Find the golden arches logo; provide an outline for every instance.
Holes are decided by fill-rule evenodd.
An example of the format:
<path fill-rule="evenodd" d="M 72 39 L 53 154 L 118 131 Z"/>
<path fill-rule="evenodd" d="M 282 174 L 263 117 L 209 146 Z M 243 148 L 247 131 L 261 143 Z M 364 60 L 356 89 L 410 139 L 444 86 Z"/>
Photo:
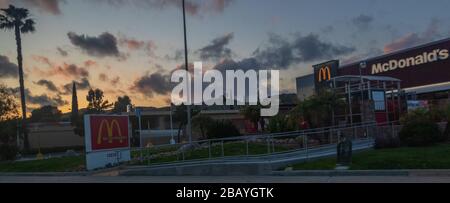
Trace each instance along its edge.
<path fill-rule="evenodd" d="M 324 81 L 328 81 L 331 80 L 331 71 L 329 67 L 327 66 L 321 68 L 320 69 L 318 73 L 318 81 L 320 82 Z"/>
<path fill-rule="evenodd" d="M 103 119 L 100 124 L 97 139 L 97 144 L 102 144 L 103 140 L 106 140 L 107 140 L 109 144 L 113 143 L 113 140 L 118 139 L 120 143 L 123 143 L 123 140 L 127 138 L 128 137 L 122 136 L 121 128 L 117 120 L 115 119 L 112 120 L 110 124 L 108 121 L 109 120 Z M 103 137 L 103 131 L 104 127 L 106 127 L 107 133 L 107 138 L 105 139 Z M 113 134 L 113 128 L 116 127 L 118 134 L 118 136 L 114 137 Z"/>

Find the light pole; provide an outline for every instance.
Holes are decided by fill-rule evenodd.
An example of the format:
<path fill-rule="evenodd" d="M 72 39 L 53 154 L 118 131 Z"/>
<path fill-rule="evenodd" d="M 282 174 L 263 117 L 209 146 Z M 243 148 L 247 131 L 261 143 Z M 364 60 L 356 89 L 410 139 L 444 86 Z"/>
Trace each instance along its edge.
<path fill-rule="evenodd" d="M 170 105 L 170 131 L 171 137 L 170 144 L 175 144 L 175 141 L 173 135 L 173 123 L 172 110 L 173 112 L 172 107 L 172 102 Z"/>
<path fill-rule="evenodd" d="M 189 143 L 192 143 L 192 139 L 191 122 L 191 99 L 190 82 L 189 73 L 187 79 L 186 77 L 187 83 L 186 81 L 187 87 L 187 93 L 188 91 L 187 98 L 187 103 L 186 107 L 187 115 L 187 122 L 186 133 L 189 139 Z M 182 0 L 183 17 L 184 35 L 185 58 L 185 68 L 187 73 L 189 72 L 188 67 L 188 52 L 187 45 L 186 26 L 185 7 L 185 0 Z"/>
<path fill-rule="evenodd" d="M 360 63 L 359 66 L 360 83 L 361 95 L 361 99 L 362 101 L 364 97 L 363 96 L 363 86 L 364 88 L 362 74 L 362 69 L 365 69 L 367 65 L 365 61 L 364 61 Z"/>

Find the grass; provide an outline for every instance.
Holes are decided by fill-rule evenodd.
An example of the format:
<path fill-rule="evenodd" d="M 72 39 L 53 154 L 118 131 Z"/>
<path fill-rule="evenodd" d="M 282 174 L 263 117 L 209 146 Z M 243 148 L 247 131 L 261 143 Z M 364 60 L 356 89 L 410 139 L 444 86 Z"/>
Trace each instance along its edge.
<path fill-rule="evenodd" d="M 84 156 L 78 156 L 74 157 L 54 158 L 43 160 L 24 161 L 20 162 L 0 162 L 0 172 L 70 172 L 84 170 L 85 160 Z"/>
<path fill-rule="evenodd" d="M 377 170 L 400 169 L 450 169 L 450 144 L 440 144 L 432 147 L 418 147 L 412 148 L 406 147 L 390 149 L 382 149 L 362 152 L 357 154 L 354 154 L 352 160 L 352 165 L 350 166 L 350 170 Z M 336 164 L 336 158 L 332 157 L 304 163 L 301 163 L 293 165 L 294 170 L 327 170 L 334 169 Z"/>

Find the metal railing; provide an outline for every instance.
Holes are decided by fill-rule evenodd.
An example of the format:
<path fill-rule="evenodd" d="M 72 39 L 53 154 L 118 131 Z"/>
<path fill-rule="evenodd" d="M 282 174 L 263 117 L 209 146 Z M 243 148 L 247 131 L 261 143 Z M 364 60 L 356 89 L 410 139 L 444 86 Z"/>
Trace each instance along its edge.
<path fill-rule="evenodd" d="M 240 158 L 244 157 L 249 158 L 256 157 L 260 157 L 264 155 L 273 155 L 292 152 L 301 151 L 308 157 L 309 151 L 318 148 L 325 147 L 337 144 L 343 136 L 349 136 L 354 140 L 366 140 L 374 138 L 380 125 L 394 125 L 395 122 L 381 124 L 372 122 L 343 126 L 332 126 L 321 128 L 279 133 L 275 133 L 224 138 L 194 141 L 191 143 L 182 143 L 132 148 L 132 158 L 135 164 L 149 164 L 170 163 L 190 160 L 207 160 L 221 158 Z"/>

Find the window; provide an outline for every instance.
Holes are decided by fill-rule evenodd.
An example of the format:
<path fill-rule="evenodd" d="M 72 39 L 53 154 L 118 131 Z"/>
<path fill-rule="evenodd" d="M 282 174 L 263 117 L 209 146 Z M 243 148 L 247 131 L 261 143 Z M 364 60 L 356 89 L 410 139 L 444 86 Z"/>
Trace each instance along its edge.
<path fill-rule="evenodd" d="M 385 101 L 385 92 L 383 91 L 372 91 L 372 97 L 374 102 L 374 106 L 376 111 L 384 111 L 386 110 Z"/>

